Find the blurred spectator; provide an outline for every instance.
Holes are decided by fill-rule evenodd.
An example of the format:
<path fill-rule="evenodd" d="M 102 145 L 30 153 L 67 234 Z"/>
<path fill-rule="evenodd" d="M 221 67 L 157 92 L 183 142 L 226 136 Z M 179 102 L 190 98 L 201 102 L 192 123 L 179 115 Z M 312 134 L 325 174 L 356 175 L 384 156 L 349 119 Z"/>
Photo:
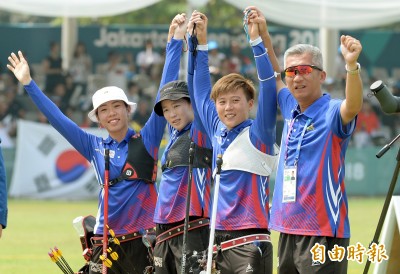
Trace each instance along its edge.
<path fill-rule="evenodd" d="M 339 82 L 338 83 L 344 87 L 347 75 L 347 73 L 345 69 L 345 63 L 341 50 L 340 46 L 339 45 L 335 59 L 335 67 L 333 75 L 334 79 Z"/>
<path fill-rule="evenodd" d="M 128 81 L 128 82 L 132 80 L 137 73 L 136 68 L 136 67 L 133 55 L 131 52 L 126 52 L 124 55 L 125 58 L 124 61 L 128 66 L 129 70 L 127 74 L 126 73 L 126 77 Z"/>
<path fill-rule="evenodd" d="M 92 121 L 91 121 L 86 112 L 82 112 L 81 115 L 82 113 L 82 120 L 81 118 L 82 122 L 78 125 L 82 128 L 97 127 L 98 125 L 98 124 Z"/>
<path fill-rule="evenodd" d="M 370 135 L 380 130 L 380 122 L 378 117 L 368 100 L 364 100 L 362 108 L 359 114 L 358 115 L 356 127 L 356 131 L 364 129 Z"/>
<path fill-rule="evenodd" d="M 137 109 L 133 115 L 132 122 L 133 120 L 133 126 L 135 130 L 139 128 L 140 129 L 142 128 L 147 121 L 150 116 L 151 112 L 148 98 L 144 97 L 138 103 L 138 105 Z"/>
<path fill-rule="evenodd" d="M 131 73 L 132 64 L 128 64 L 124 63 L 121 54 L 112 50 L 108 55 L 108 62 L 106 66 L 107 86 L 115 86 L 120 88 L 126 91 L 127 89 L 128 78 L 131 77 L 132 71 Z M 131 59 L 128 58 L 128 61 L 131 62 Z"/>
<path fill-rule="evenodd" d="M 243 54 L 239 44 L 237 41 L 233 40 L 231 43 L 229 58 L 228 57 L 229 62 L 230 72 L 233 72 L 241 74 L 247 78 L 251 79 L 252 81 L 256 81 L 257 79 L 256 69 L 255 65 L 251 59 L 247 56 Z M 221 73 L 222 76 L 227 74 Z"/>
<path fill-rule="evenodd" d="M 279 45 L 275 45 L 273 46 L 275 54 L 279 64 L 280 70 L 280 72 L 284 70 L 284 57 L 281 47 L 277 46 Z"/>
<path fill-rule="evenodd" d="M 245 57 L 241 52 L 241 50 L 240 46 L 238 42 L 234 40 L 232 40 L 230 48 L 229 60 L 230 66 L 230 72 L 239 73 L 239 74 L 242 73 L 242 69 L 243 61 Z"/>
<path fill-rule="evenodd" d="M 370 134 L 366 131 L 364 123 L 363 125 L 359 126 L 353 134 L 352 139 L 354 147 L 359 148 L 364 148 L 364 147 L 373 145 L 372 138 Z"/>
<path fill-rule="evenodd" d="M 65 77 L 65 86 L 66 92 L 64 98 L 68 105 L 68 107 L 71 107 L 75 109 L 83 111 L 82 107 L 84 103 L 85 100 L 87 100 L 86 96 L 86 92 L 83 91 L 83 86 L 80 84 L 75 84 L 72 75 L 68 74 Z"/>
<path fill-rule="evenodd" d="M 232 68 L 233 70 L 232 64 L 229 59 L 223 59 L 221 63 L 219 73 L 218 75 L 220 76 L 227 75 L 233 72 Z"/>
<path fill-rule="evenodd" d="M 1 137 L 3 140 L 3 147 L 13 147 L 17 132 L 17 123 L 18 119 L 24 119 L 26 116 L 26 111 L 22 103 L 18 99 L 17 90 L 17 86 L 13 86 L 10 82 L 6 81 L 8 84 L 6 88 L 0 95 L 0 119 Z"/>
<path fill-rule="evenodd" d="M 330 94 L 331 98 L 341 99 L 345 98 L 345 94 L 344 93 L 343 88 L 339 87 L 340 84 L 333 78 L 329 77 L 328 76 L 325 80 L 325 81 L 322 86 L 325 92 Z"/>
<path fill-rule="evenodd" d="M 136 59 L 136 63 L 139 71 L 137 72 L 141 73 L 146 74 L 150 76 L 152 73 L 152 68 L 160 64 L 162 59 L 160 54 L 154 50 L 153 45 L 151 39 L 147 39 L 145 44 L 145 48 L 144 50 L 139 52 Z"/>
<path fill-rule="evenodd" d="M 210 75 L 211 73 L 211 75 L 213 83 L 214 82 L 218 79 L 223 76 L 221 73 L 221 66 L 223 61 L 226 57 L 225 54 L 219 51 L 218 44 L 216 41 L 212 40 L 208 42 L 209 65 Z"/>
<path fill-rule="evenodd" d="M 9 79 L 8 75 L 4 77 L 5 88 L 1 93 L 2 97 L 1 101 L 5 104 L 5 108 L 4 112 L 0 113 L 0 121 L 4 119 L 5 119 L 6 115 L 11 117 L 11 119 L 24 118 L 25 114 L 25 111 L 23 106 L 19 100 L 18 101 L 17 92 L 17 86 L 13 84 L 13 82 L 6 80 Z"/>
<path fill-rule="evenodd" d="M 242 74 L 246 77 L 250 79 L 255 83 L 259 82 L 258 81 L 258 77 L 256 67 L 251 58 L 245 58 L 242 66 Z"/>
<path fill-rule="evenodd" d="M 39 123 L 47 124 L 49 123 L 47 118 L 41 111 L 37 110 L 37 120 L 35 120 Z"/>
<path fill-rule="evenodd" d="M 128 100 L 132 102 L 139 102 L 140 99 L 143 94 L 143 93 L 140 87 L 136 82 L 132 81 L 131 80 L 128 84 L 128 89 L 126 93 L 127 93 Z"/>
<path fill-rule="evenodd" d="M 14 81 L 15 77 L 11 77 L 13 76 L 8 72 L 7 72 L 2 75 L 1 76 L 1 80 L 0 91 L 2 94 L 6 94 L 8 92 L 14 93 L 14 95 L 17 95 L 18 93 L 18 81 L 17 83 Z"/>
<path fill-rule="evenodd" d="M 15 133 L 15 125 L 12 119 L 11 115 L 8 114 L 8 108 L 7 101 L 4 95 L 0 95 L 0 113 L 1 117 L 0 126 L 0 136 L 2 147 L 5 148 L 7 147 L 10 148 L 14 146 L 14 142 L 12 137 L 13 133 Z M 10 132 L 10 131 L 14 131 L 14 132 Z"/>
<path fill-rule="evenodd" d="M 398 81 L 394 84 L 393 88 L 393 92 L 392 92 L 394 96 L 400 97 L 400 81 Z"/>
<path fill-rule="evenodd" d="M 88 80 L 88 76 L 92 73 L 92 60 L 91 56 L 87 53 L 85 44 L 81 42 L 78 42 L 75 48 L 72 59 L 70 64 L 69 71 L 70 75 L 72 76 L 73 82 L 76 86 L 82 86 L 82 92 L 86 93 L 87 84 Z"/>
<path fill-rule="evenodd" d="M 53 90 L 53 93 L 50 97 L 53 102 L 59 107 L 62 112 L 65 112 L 69 105 L 67 96 L 68 98 L 66 87 L 64 82 L 60 82 L 56 84 Z"/>
<path fill-rule="evenodd" d="M 60 55 L 60 44 L 54 41 L 50 43 L 50 51 L 48 56 L 44 59 L 42 63 L 44 72 L 46 77 L 45 84 L 45 92 L 50 95 L 54 93 L 54 87 L 59 83 L 63 81 L 62 59 Z"/>
<path fill-rule="evenodd" d="M 73 121 L 80 126 L 84 123 L 83 114 L 84 112 L 75 110 L 74 108 L 68 106 L 68 107 L 65 108 L 65 112 L 66 116 L 72 120 Z M 87 115 L 87 113 L 85 111 L 86 117 Z"/>
<path fill-rule="evenodd" d="M 377 114 L 374 110 L 370 102 L 364 99 L 363 106 L 359 114 L 358 115 L 356 127 L 354 134 L 354 142 L 355 146 L 361 147 L 361 145 L 370 145 L 372 144 L 377 145 L 381 145 L 386 142 L 389 137 L 389 133 L 382 129 L 380 121 Z"/>
<path fill-rule="evenodd" d="M 159 87 L 159 84 L 161 80 L 162 70 L 162 65 L 160 64 L 156 64 L 158 65 L 153 65 L 150 72 L 150 82 L 148 86 L 147 87 L 143 89 L 143 93 L 148 96 L 152 98 L 155 98 L 156 95 Z"/>

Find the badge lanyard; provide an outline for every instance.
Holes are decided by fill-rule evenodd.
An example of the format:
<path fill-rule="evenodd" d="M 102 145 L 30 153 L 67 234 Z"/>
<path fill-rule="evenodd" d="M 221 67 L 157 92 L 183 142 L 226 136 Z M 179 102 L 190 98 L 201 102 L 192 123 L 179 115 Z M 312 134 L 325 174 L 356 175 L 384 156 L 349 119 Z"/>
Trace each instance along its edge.
<path fill-rule="evenodd" d="M 313 119 L 309 118 L 306 123 L 304 127 L 301 135 L 298 141 L 295 154 L 294 166 L 297 166 L 297 163 L 299 159 L 300 150 L 302 141 L 304 137 L 306 129 L 307 129 Z M 285 153 L 284 166 L 286 166 L 286 164 L 288 156 L 288 149 L 289 151 L 288 145 L 291 132 L 293 128 L 294 120 L 296 119 L 292 119 L 289 125 L 289 129 L 286 140 L 286 148 Z"/>
<path fill-rule="evenodd" d="M 309 118 L 306 123 L 304 127 L 301 135 L 298 141 L 295 154 L 295 158 L 293 166 L 286 165 L 287 160 L 288 156 L 288 145 L 291 132 L 293 128 L 295 118 L 290 121 L 289 128 L 286 140 L 286 147 L 284 163 L 283 175 L 282 198 L 282 203 L 292 203 L 296 201 L 297 183 L 297 163 L 299 159 L 300 150 L 302 141 L 304 137 L 306 129 L 307 129 L 311 122 L 311 118 Z"/>

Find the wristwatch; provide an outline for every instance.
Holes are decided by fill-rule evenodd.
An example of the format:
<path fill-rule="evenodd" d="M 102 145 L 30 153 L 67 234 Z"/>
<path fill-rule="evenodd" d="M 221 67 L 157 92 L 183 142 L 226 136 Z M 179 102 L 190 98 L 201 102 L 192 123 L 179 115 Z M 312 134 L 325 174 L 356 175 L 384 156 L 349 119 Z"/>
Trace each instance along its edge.
<path fill-rule="evenodd" d="M 345 68 L 348 74 L 353 75 L 359 74 L 361 70 L 361 66 L 358 62 L 357 64 L 357 68 L 354 70 L 349 70 L 346 63 Z"/>

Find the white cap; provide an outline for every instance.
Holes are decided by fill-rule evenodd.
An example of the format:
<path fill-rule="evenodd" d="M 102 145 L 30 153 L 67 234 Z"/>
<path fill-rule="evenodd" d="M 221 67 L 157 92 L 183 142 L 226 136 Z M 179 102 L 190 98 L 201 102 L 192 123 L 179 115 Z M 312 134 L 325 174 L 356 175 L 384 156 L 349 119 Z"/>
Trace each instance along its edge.
<path fill-rule="evenodd" d="M 111 101 L 120 100 L 125 102 L 126 104 L 131 106 L 130 114 L 131 113 L 132 114 L 136 109 L 136 103 L 128 101 L 128 99 L 126 95 L 123 90 L 117 87 L 113 86 L 108 86 L 110 87 L 105 87 L 100 89 L 96 91 L 92 97 L 93 109 L 93 110 L 88 113 L 88 118 L 89 116 L 90 120 L 94 122 L 98 122 L 98 120 L 96 116 L 96 111 L 99 106 L 107 102 Z"/>

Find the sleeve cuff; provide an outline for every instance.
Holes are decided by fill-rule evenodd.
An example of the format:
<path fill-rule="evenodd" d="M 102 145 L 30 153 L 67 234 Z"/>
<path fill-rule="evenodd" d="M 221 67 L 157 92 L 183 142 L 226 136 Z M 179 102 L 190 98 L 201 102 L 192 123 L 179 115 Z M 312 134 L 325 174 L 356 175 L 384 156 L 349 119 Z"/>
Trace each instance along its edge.
<path fill-rule="evenodd" d="M 255 46 L 262 42 L 262 40 L 260 36 L 254 40 L 250 40 L 249 42 L 251 46 Z"/>
<path fill-rule="evenodd" d="M 24 85 L 24 89 L 26 87 L 32 87 L 33 85 L 33 83 L 35 83 L 33 79 L 28 83 L 30 84 Z"/>
<path fill-rule="evenodd" d="M 208 51 L 208 44 L 204 45 L 197 45 L 197 50 L 206 51 Z"/>

